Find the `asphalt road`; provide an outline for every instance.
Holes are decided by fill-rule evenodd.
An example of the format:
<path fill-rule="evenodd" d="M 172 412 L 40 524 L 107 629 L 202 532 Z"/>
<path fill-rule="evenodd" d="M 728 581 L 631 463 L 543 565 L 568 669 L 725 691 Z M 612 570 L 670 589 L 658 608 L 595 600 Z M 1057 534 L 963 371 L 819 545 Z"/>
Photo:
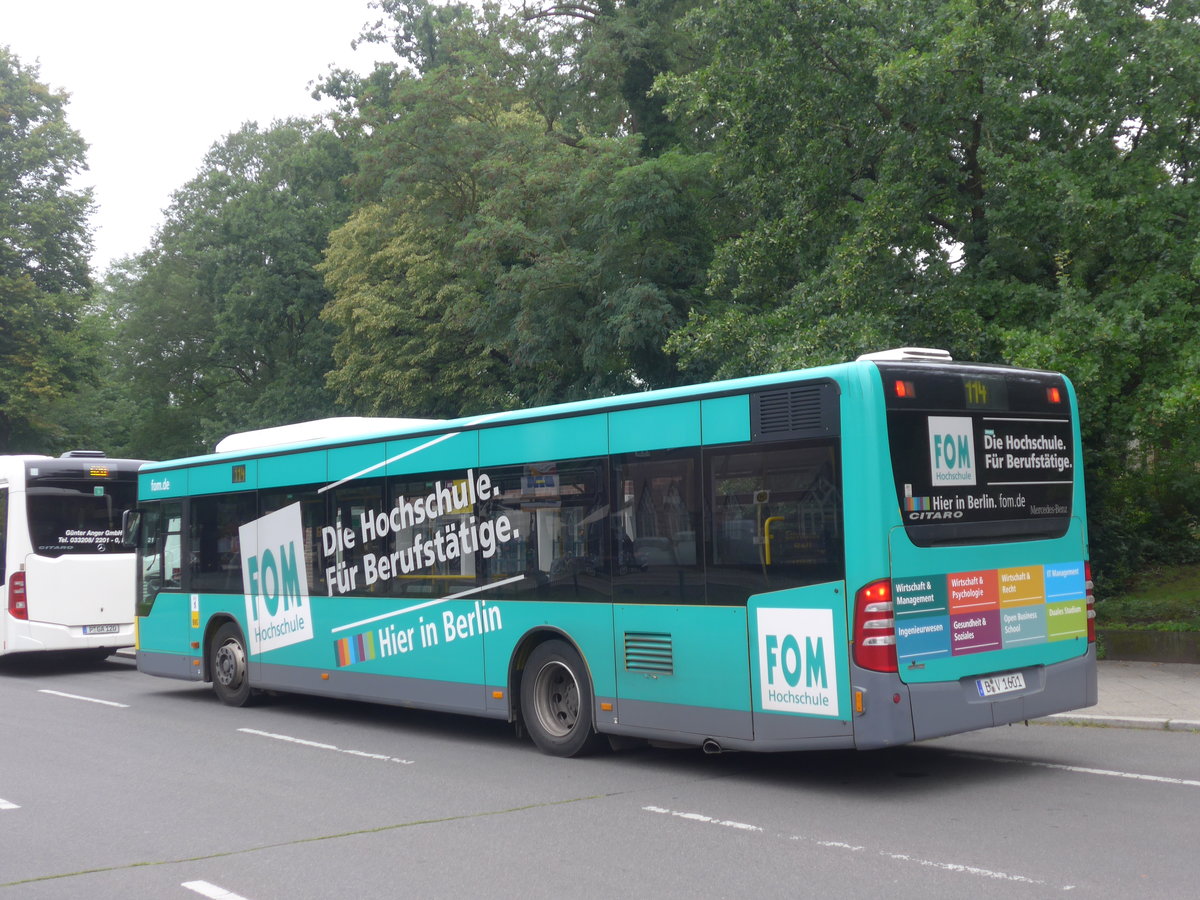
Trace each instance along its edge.
<path fill-rule="evenodd" d="M 884 752 L 705 756 L 697 752 L 645 749 L 570 761 L 545 757 L 496 722 L 287 695 L 248 709 L 226 709 L 202 686 L 143 676 L 125 658 L 90 666 L 5 660 L 0 672 L 0 898 L 244 898 L 248 900 L 402 897 L 954 897 L 1194 897 L 1200 880 L 1200 734 L 1043 725 L 1000 728 Z"/>

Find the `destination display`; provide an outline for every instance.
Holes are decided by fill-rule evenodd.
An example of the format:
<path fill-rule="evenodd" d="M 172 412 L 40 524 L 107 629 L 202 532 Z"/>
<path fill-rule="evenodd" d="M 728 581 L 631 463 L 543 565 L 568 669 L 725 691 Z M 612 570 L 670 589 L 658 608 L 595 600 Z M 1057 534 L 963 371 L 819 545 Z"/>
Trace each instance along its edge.
<path fill-rule="evenodd" d="M 1085 563 L 1077 562 L 897 578 L 892 583 L 898 659 L 902 668 L 909 663 L 1085 637 L 1087 632 Z"/>

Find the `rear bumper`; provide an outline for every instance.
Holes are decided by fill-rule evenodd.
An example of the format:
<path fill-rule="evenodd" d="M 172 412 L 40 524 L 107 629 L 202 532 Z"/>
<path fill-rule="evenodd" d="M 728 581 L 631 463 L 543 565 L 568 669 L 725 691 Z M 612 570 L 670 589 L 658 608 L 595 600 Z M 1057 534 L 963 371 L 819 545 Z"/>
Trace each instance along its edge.
<path fill-rule="evenodd" d="M 854 725 L 855 746 L 861 749 L 880 748 L 1023 721 L 1096 705 L 1098 699 L 1096 657 L 1094 643 L 1084 656 L 1049 665 L 1033 665 L 1005 671 L 1020 672 L 1024 677 L 1026 688 L 1013 694 L 990 698 L 980 697 L 975 675 L 948 682 L 904 684 L 895 673 L 883 674 L 854 668 L 852 674 L 855 690 L 862 691 L 868 714 L 855 716 Z"/>
<path fill-rule="evenodd" d="M 1030 666 L 1014 670 L 1024 674 L 1026 688 L 1018 692 L 989 699 L 980 696 L 975 677 L 968 677 L 952 682 L 910 685 L 914 739 L 918 740 L 1027 720 L 1095 705 L 1098 699 L 1095 647 L 1093 643 L 1084 656 L 1045 666 Z"/>
<path fill-rule="evenodd" d="M 134 627 L 132 622 L 119 623 L 117 633 L 85 635 L 82 626 L 70 626 L 34 621 L 9 619 L 9 641 L 3 652 L 32 652 L 99 649 L 108 648 L 115 649 L 134 646 Z"/>

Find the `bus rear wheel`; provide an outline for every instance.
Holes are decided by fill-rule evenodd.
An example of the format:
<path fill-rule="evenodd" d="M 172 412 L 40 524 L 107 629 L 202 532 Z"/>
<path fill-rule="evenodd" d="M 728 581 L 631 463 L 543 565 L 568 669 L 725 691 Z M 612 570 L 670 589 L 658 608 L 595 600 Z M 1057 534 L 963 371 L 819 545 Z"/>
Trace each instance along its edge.
<path fill-rule="evenodd" d="M 520 703 L 523 721 L 531 738 L 542 752 L 561 757 L 571 757 L 593 752 L 602 742 L 592 727 L 592 690 L 582 659 L 570 645 L 560 640 L 551 640 L 538 645 L 531 654 L 522 673 Z"/>
<path fill-rule="evenodd" d="M 235 623 L 227 622 L 216 631 L 211 643 L 211 661 L 213 688 L 216 695 L 226 705 L 237 707 L 245 706 L 250 702 L 251 691 L 248 673 L 248 658 L 244 639 L 240 629 Z"/>

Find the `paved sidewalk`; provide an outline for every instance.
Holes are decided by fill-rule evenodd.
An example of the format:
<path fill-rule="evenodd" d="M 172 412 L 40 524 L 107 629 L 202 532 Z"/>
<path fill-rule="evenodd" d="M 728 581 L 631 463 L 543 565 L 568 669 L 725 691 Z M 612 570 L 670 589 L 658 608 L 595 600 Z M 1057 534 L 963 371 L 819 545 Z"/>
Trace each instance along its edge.
<path fill-rule="evenodd" d="M 1050 721 L 1122 727 L 1134 727 L 1183 731 L 1200 731 L 1200 665 L 1190 664 L 1103 660 L 1098 663 L 1098 705 L 1081 710 L 1048 717 Z"/>

